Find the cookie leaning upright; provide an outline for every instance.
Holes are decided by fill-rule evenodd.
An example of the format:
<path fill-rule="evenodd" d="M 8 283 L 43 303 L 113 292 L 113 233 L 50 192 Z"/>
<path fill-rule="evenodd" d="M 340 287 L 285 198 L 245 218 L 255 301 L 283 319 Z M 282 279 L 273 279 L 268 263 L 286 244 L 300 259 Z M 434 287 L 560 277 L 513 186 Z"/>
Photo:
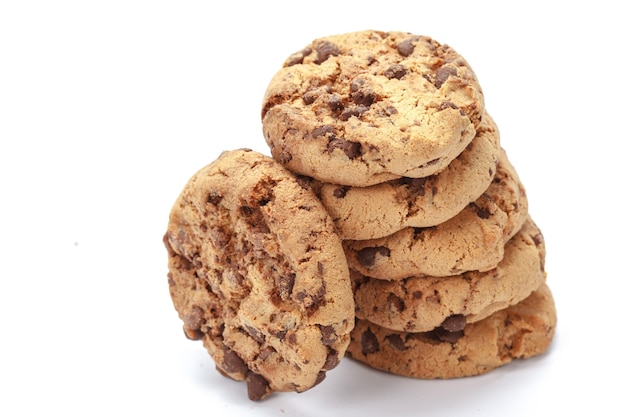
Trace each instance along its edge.
<path fill-rule="evenodd" d="M 317 39 L 301 51 L 292 55 L 269 83 L 263 102 L 262 117 L 264 135 L 275 159 L 293 171 L 326 182 L 345 185 L 366 186 L 401 177 L 422 178 L 440 171 L 462 152 L 474 137 L 484 113 L 483 95 L 475 74 L 465 60 L 451 48 L 428 37 L 399 32 L 361 31 Z"/>
<path fill-rule="evenodd" d="M 302 186 L 294 175 L 270 158 L 250 150 L 223 152 L 217 160 L 197 172 L 186 185 L 172 208 L 164 241 L 168 250 L 170 295 L 189 339 L 201 340 L 213 358 L 219 371 L 236 380 L 247 380 L 249 399 L 258 400 L 275 391 L 304 391 L 319 383 L 344 355 L 354 323 L 354 304 L 346 259 L 331 219 L 312 191 Z"/>

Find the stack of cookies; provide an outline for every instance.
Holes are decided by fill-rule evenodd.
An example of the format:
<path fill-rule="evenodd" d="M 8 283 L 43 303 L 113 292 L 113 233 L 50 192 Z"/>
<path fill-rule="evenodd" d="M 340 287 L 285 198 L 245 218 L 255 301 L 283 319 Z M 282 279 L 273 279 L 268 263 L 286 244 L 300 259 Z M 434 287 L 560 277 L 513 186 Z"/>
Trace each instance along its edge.
<path fill-rule="evenodd" d="M 545 247 L 541 232 L 530 216 L 524 187 L 501 145 L 498 127 L 485 108 L 482 90 L 469 64 L 451 48 L 428 37 L 396 32 L 365 31 L 320 38 L 290 57 L 268 85 L 262 112 L 264 135 L 275 159 L 308 182 L 331 216 L 347 257 L 355 301 L 356 323 L 348 353 L 354 359 L 388 372 L 419 378 L 449 378 L 480 374 L 515 359 L 536 355 L 548 349 L 556 323 L 555 307 L 544 278 Z"/>
<path fill-rule="evenodd" d="M 477 375 L 516 359 L 540 354 L 550 346 L 556 323 L 555 303 L 545 282 L 545 247 L 541 232 L 529 215 L 527 196 L 517 173 L 501 147 L 497 125 L 485 109 L 481 87 L 468 63 L 454 50 L 427 37 L 397 32 L 362 31 L 319 39 L 290 57 L 269 83 L 262 105 L 262 130 L 273 157 L 247 149 L 226 152 L 191 177 L 172 208 L 164 241 L 168 253 L 169 291 L 188 339 L 201 340 L 221 374 L 247 383 L 248 397 L 257 401 L 278 390 L 301 392 L 317 386 L 345 355 L 375 368 L 415 378 L 447 378 Z"/>

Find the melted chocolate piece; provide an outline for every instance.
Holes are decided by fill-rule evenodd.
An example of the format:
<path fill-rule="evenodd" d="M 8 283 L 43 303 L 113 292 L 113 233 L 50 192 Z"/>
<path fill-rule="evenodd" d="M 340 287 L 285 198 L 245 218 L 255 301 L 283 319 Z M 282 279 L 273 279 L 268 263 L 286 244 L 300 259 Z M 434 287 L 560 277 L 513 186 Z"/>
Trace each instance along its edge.
<path fill-rule="evenodd" d="M 401 79 L 408 71 L 403 65 L 399 64 L 395 64 L 391 66 L 384 72 L 385 77 L 389 79 Z"/>
<path fill-rule="evenodd" d="M 461 314 L 456 314 L 448 317 L 442 322 L 441 327 L 449 332 L 456 332 L 461 331 L 465 328 L 466 322 L 466 317 Z"/>
<path fill-rule="evenodd" d="M 338 46 L 330 42 L 326 41 L 321 41 L 317 46 L 316 50 L 317 54 L 317 59 L 313 62 L 316 64 L 320 64 L 324 62 L 331 56 L 337 56 L 341 54 L 341 51 Z"/>
<path fill-rule="evenodd" d="M 364 355 L 375 353 L 379 351 L 379 344 L 377 339 L 374 333 L 373 334 L 369 328 L 361 335 L 361 350 Z"/>
<path fill-rule="evenodd" d="M 434 83 L 437 88 L 440 88 L 450 76 L 457 76 L 457 71 L 455 67 L 448 67 L 444 66 L 439 69 L 436 74 L 435 82 Z"/>
<path fill-rule="evenodd" d="M 365 267 L 370 267 L 374 266 L 376 259 L 376 255 L 379 254 L 382 256 L 388 257 L 390 256 L 390 252 L 389 248 L 385 247 L 367 247 L 358 251 L 357 256 L 360 263 Z"/>
<path fill-rule="evenodd" d="M 249 399 L 254 401 L 258 401 L 262 399 L 270 393 L 270 390 L 268 381 L 260 375 L 252 372 L 249 372 L 246 378 L 248 395 Z"/>

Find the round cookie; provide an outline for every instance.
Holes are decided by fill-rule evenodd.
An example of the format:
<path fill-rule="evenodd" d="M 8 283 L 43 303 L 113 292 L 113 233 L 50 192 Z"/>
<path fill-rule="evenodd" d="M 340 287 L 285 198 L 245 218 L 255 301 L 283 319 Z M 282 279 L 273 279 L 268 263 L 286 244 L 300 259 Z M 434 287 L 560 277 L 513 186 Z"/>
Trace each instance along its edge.
<path fill-rule="evenodd" d="M 384 32 L 368 30 L 331 36 L 314 40 L 310 45 L 289 57 L 269 83 L 264 98 L 261 112 L 264 135 L 274 157 L 292 171 L 329 183 L 358 186 L 366 186 L 400 177 L 422 178 L 438 172 L 455 159 L 473 138 L 484 113 L 483 94 L 475 74 L 463 57 L 451 48 L 428 37 L 399 32 Z"/>
<path fill-rule="evenodd" d="M 546 275 L 544 268 L 545 256 L 545 244 L 540 230 L 530 218 L 515 236 L 507 242 L 503 259 L 494 269 L 484 272 L 473 271 L 449 277 L 412 277 L 399 281 L 387 281 L 365 277 L 357 272 L 352 271 L 353 287 L 357 317 L 386 328 L 408 332 L 421 332 L 430 331 L 447 323 L 471 323 L 481 320 L 494 312 L 515 304 L 526 298 L 545 281 Z"/>
<path fill-rule="evenodd" d="M 485 192 L 475 201 L 471 203 L 458 214 L 444 223 L 428 228 L 405 228 L 389 236 L 377 239 L 361 240 L 344 240 L 344 246 L 349 266 L 366 276 L 389 280 L 400 280 L 410 276 L 444 276 L 455 275 L 468 271 L 486 271 L 494 268 L 503 259 L 505 243 L 522 227 L 528 216 L 528 203 L 525 190 L 515 170 L 502 149 L 494 179 Z"/>
<path fill-rule="evenodd" d="M 517 359 L 524 359 L 544 353 L 550 345 L 554 335 L 557 321 L 556 309 L 552 295 L 547 285 L 543 284 L 526 299 L 517 304 L 496 312 L 481 321 L 467 325 L 464 329 L 448 331 L 442 328 L 431 332 L 415 333 L 400 332 L 384 328 L 358 319 L 352 335 L 352 341 L 348 349 L 347 356 L 377 369 L 403 376 L 424 379 L 445 379 L 480 375 Z"/>
<path fill-rule="evenodd" d="M 500 152 L 499 135 L 496 124 L 486 112 L 482 122 L 479 126 L 476 136 L 463 152 L 439 173 L 419 179 L 405 177 L 367 187 L 354 187 L 324 183 L 319 184 L 317 193 L 333 219 L 341 239 L 356 240 L 373 239 L 387 236 L 405 227 L 430 227 L 448 220 L 458 213 L 471 202 L 475 200 L 487 189 L 494 177 Z"/>
<path fill-rule="evenodd" d="M 249 399 L 259 400 L 275 391 L 304 391 L 319 383 L 344 355 L 354 323 L 354 304 L 345 256 L 331 219 L 315 195 L 299 183 L 294 175 L 271 158 L 249 150 L 223 152 L 218 159 L 196 173 L 186 185 L 172 208 L 164 241 L 168 251 L 169 287 L 174 306 L 183 322 L 184 333 L 191 339 L 202 340 L 220 372 L 236 380 L 247 380 Z"/>

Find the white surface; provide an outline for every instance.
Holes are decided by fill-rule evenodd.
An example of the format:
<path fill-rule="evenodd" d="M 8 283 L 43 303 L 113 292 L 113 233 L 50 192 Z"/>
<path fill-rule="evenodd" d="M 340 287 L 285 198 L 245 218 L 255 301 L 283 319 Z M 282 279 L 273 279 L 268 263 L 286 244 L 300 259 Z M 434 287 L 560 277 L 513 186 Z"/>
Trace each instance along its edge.
<path fill-rule="evenodd" d="M 457 2 L 255 2 L 253 7 L 236 2 L 112 1 L 9 1 L 0 3 L 0 159 L 1 206 L 0 381 L 3 385 L 0 415 L 196 415 L 323 416 L 344 414 L 364 416 L 447 415 L 625 415 L 620 382 L 626 372 L 623 358 L 624 218 L 622 200 L 624 189 L 623 153 L 624 145 L 623 16 L 610 1 L 505 3 Z M 449 381 L 417 381 L 376 372 L 347 360 L 329 374 L 323 384 L 303 394 L 278 394 L 259 404 L 247 401 L 244 386 L 221 377 L 200 344 L 186 340 L 167 293 L 166 253 L 161 241 L 171 204 L 190 175 L 226 149 L 248 147 L 268 154 L 261 132 L 260 105 L 265 87 L 286 56 L 321 36 L 369 28 L 426 34 L 457 49 L 471 63 L 483 86 L 488 109 L 500 127 L 503 144 L 527 188 L 533 217 L 544 231 L 548 247 L 547 269 L 559 312 L 557 335 L 550 351 L 541 357 L 507 366 L 481 377 Z"/>

